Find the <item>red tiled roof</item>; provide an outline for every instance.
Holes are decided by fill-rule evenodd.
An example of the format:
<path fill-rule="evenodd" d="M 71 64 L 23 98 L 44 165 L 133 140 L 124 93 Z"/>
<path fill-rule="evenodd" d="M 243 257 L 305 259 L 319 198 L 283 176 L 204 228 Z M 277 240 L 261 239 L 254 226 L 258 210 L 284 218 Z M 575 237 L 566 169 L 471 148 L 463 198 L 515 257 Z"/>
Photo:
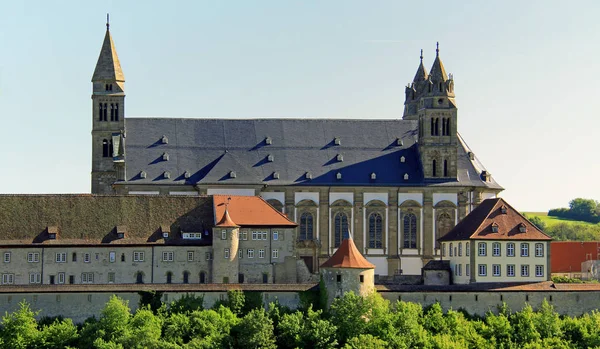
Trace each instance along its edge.
<path fill-rule="evenodd" d="M 288 219 L 285 215 L 275 209 L 260 197 L 254 196 L 214 195 L 213 198 L 215 217 L 223 217 L 227 203 L 227 210 L 232 221 L 239 226 L 243 227 L 260 226 L 262 227 L 267 226 L 288 227 L 292 228 L 297 226 L 297 224 Z"/>
<path fill-rule="evenodd" d="M 352 239 L 344 239 L 336 252 L 324 263 L 320 266 L 326 268 L 348 268 L 369 269 L 373 269 L 376 267 L 366 260 L 358 250 Z"/>
<path fill-rule="evenodd" d="M 216 225 L 216 227 L 231 228 L 235 228 L 239 227 L 238 225 L 233 222 L 229 214 L 227 209 L 225 209 L 224 213 L 221 219 Z"/>
<path fill-rule="evenodd" d="M 545 234 L 505 201 L 501 198 L 494 198 L 485 200 L 461 221 L 449 232 L 437 241 L 450 241 L 474 239 L 499 240 L 551 240 L 552 238 Z M 520 232 L 520 226 L 522 223 L 527 230 L 524 232 Z M 497 225 L 498 231 L 493 233 L 492 229 L 492 225 Z M 506 213 L 502 212 L 504 206 Z"/>
<path fill-rule="evenodd" d="M 599 259 L 600 247 L 600 241 L 586 242 L 570 241 L 551 242 L 551 272 L 556 273 L 581 272 L 581 263 L 589 259 Z"/>

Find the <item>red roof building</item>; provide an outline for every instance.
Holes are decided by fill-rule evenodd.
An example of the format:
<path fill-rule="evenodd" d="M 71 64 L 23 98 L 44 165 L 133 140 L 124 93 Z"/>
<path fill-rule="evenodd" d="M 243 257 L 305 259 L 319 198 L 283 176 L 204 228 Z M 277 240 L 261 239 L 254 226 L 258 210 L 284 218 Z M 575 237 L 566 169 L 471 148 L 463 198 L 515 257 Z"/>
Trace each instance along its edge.
<path fill-rule="evenodd" d="M 289 219 L 283 214 L 275 209 L 260 197 L 256 196 L 217 195 L 213 195 L 213 200 L 215 217 L 215 222 L 220 222 L 227 211 L 229 219 L 235 226 L 248 227 L 259 227 L 263 226 L 280 227 L 286 227 L 293 228 L 298 225 Z"/>
<path fill-rule="evenodd" d="M 573 273 L 581 273 L 581 264 L 587 260 L 596 260 L 600 259 L 600 241 L 585 242 L 573 241 L 559 241 L 551 243 L 551 272 L 560 274 Z"/>
<path fill-rule="evenodd" d="M 358 250 L 352 239 L 344 239 L 337 250 L 326 262 L 321 265 L 322 268 L 344 268 L 367 269 L 373 269 L 376 267 L 366 260 Z"/>

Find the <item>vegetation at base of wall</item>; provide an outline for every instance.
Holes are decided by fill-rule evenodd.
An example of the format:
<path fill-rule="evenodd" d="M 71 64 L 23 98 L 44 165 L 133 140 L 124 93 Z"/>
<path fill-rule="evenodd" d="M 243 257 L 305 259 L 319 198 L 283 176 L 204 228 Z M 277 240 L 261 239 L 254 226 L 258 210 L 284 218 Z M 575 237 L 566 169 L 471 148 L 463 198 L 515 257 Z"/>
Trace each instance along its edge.
<path fill-rule="evenodd" d="M 584 280 L 586 281 L 577 278 L 573 278 L 565 276 L 553 276 L 551 280 L 555 283 L 598 283 L 598 280 Z"/>
<path fill-rule="evenodd" d="M 594 311 L 579 317 L 559 316 L 546 300 L 537 310 L 528 305 L 514 314 L 505 304 L 481 317 L 469 315 L 462 311 L 451 310 L 444 312 L 438 303 L 424 308 L 418 304 L 398 301 L 392 304 L 375 292 L 364 298 L 349 292 L 340 298 L 336 298 L 328 311 L 316 310 L 310 305 L 304 310 L 291 310 L 274 303 L 266 307 L 252 308 L 241 303 L 243 292 L 231 292 L 232 304 L 239 309 L 251 309 L 245 314 L 237 314 L 221 303 L 210 309 L 197 308 L 202 297 L 187 295 L 175 312 L 172 302 L 170 309 L 163 303 L 154 314 L 147 305 L 132 313 L 127 302 L 115 296 L 111 298 L 97 318 L 90 318 L 77 327 L 71 320 L 58 317 L 36 321 L 37 312 L 23 301 L 17 311 L 5 314 L 0 323 L 0 348 L 168 348 L 208 348 L 338 348 L 351 349 L 392 348 L 396 349 L 415 348 L 431 349 L 436 348 L 591 348 L 600 346 L 600 312 Z"/>

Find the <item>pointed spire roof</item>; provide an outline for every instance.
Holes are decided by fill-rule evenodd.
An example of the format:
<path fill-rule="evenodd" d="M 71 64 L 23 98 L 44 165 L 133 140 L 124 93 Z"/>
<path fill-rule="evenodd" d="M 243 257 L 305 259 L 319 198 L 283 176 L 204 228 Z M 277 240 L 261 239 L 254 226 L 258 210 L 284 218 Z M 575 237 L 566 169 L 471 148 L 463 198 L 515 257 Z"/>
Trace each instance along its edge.
<path fill-rule="evenodd" d="M 428 75 L 426 70 L 423 64 L 423 51 L 421 48 L 420 63 L 418 69 L 415 76 L 413 80 L 413 82 L 419 82 L 424 81 L 427 79 Z"/>
<path fill-rule="evenodd" d="M 342 242 L 338 249 L 326 262 L 321 265 L 322 268 L 346 268 L 369 269 L 373 269 L 376 267 L 366 260 L 359 251 L 354 243 L 352 238 L 345 238 Z"/>
<path fill-rule="evenodd" d="M 436 57 L 434 61 L 433 65 L 431 69 L 430 76 L 433 81 L 442 81 L 444 82 L 448 80 L 448 77 L 443 64 L 439 56 L 439 43 L 436 43 Z"/>
<path fill-rule="evenodd" d="M 235 228 L 239 227 L 238 225 L 234 223 L 230 216 L 228 212 L 228 209 L 225 209 L 223 216 L 220 221 L 216 224 L 216 227 L 225 228 Z"/>
<path fill-rule="evenodd" d="M 108 80 L 115 81 L 125 81 L 125 79 L 117 54 L 115 46 L 110 33 L 108 19 L 107 15 L 107 28 L 104 40 L 91 82 L 98 81 Z"/>

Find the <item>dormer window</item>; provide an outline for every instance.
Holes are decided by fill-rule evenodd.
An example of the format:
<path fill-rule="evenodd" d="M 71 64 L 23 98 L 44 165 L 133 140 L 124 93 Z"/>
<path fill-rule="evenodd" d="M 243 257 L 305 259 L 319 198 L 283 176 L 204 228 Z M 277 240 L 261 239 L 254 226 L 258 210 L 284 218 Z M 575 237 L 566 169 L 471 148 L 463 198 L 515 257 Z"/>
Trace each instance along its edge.
<path fill-rule="evenodd" d="M 169 179 L 171 177 L 171 173 L 169 171 L 165 171 L 163 174 L 163 176 L 165 179 Z"/>
<path fill-rule="evenodd" d="M 169 159 L 169 154 L 165 152 L 164 154 L 163 152 L 162 159 L 164 161 L 168 161 Z"/>
<path fill-rule="evenodd" d="M 305 177 L 307 179 L 311 179 L 313 178 L 311 173 L 310 172 L 306 172 Z"/>
<path fill-rule="evenodd" d="M 408 173 L 405 173 L 404 175 L 404 179 L 405 181 L 409 179 L 409 177 Z"/>
<path fill-rule="evenodd" d="M 164 144 L 168 144 L 168 139 L 164 134 L 161 139 L 161 143 Z"/>
<path fill-rule="evenodd" d="M 119 239 L 124 239 L 126 235 L 126 230 L 127 230 L 125 226 L 118 226 L 116 227 L 117 237 Z"/>
<path fill-rule="evenodd" d="M 525 233 L 527 230 L 527 228 L 525 224 L 524 223 L 520 223 L 519 226 L 519 230 L 521 233 Z"/>
<path fill-rule="evenodd" d="M 267 145 L 271 145 L 272 143 L 272 138 L 268 137 L 266 137 L 265 140 L 265 144 Z"/>
<path fill-rule="evenodd" d="M 499 228 L 497 223 L 493 223 L 491 227 L 492 228 L 492 232 L 494 233 L 498 233 L 499 229 Z"/>
<path fill-rule="evenodd" d="M 191 173 L 189 171 L 185 171 L 184 173 L 184 177 L 185 179 L 189 179 L 191 177 Z"/>
<path fill-rule="evenodd" d="M 169 232 L 167 232 L 163 231 L 162 236 L 164 239 L 168 239 L 169 237 Z"/>
<path fill-rule="evenodd" d="M 338 154 L 336 158 L 338 162 L 343 162 L 343 156 L 342 154 Z"/>
<path fill-rule="evenodd" d="M 405 163 L 406 160 L 404 156 L 401 156 L 400 158 L 400 162 L 403 163 Z"/>
<path fill-rule="evenodd" d="M 507 214 L 507 207 L 503 205 L 501 208 L 501 213 L 503 214 Z"/>
<path fill-rule="evenodd" d="M 231 178 L 236 178 L 236 172 L 234 171 L 230 171 L 229 176 Z"/>
<path fill-rule="evenodd" d="M 274 160 L 274 156 L 271 154 L 270 153 L 267 157 L 267 161 L 269 162 L 273 162 Z"/>
<path fill-rule="evenodd" d="M 372 180 L 376 180 L 376 175 L 373 171 L 373 173 L 371 173 L 370 178 Z"/>
<path fill-rule="evenodd" d="M 58 228 L 55 226 L 49 226 L 47 227 L 48 237 L 49 239 L 53 240 L 57 239 L 58 233 Z"/>
<path fill-rule="evenodd" d="M 342 175 L 341 172 L 337 172 L 336 177 L 337 180 L 341 180 L 342 179 Z"/>
<path fill-rule="evenodd" d="M 56 238 L 56 233 L 49 233 L 49 239 L 55 240 Z"/>
<path fill-rule="evenodd" d="M 273 178 L 275 179 L 279 179 L 280 177 L 279 172 L 273 172 Z"/>
<path fill-rule="evenodd" d="M 486 182 L 490 182 L 491 180 L 491 174 L 487 171 L 483 170 L 481 174 L 482 180 Z"/>
<path fill-rule="evenodd" d="M 143 179 L 147 178 L 147 173 L 145 171 L 141 171 L 139 174 L 139 177 Z"/>
<path fill-rule="evenodd" d="M 396 143 L 397 146 L 403 146 L 403 140 L 399 138 L 397 138 Z"/>
<path fill-rule="evenodd" d="M 339 137 L 335 137 L 334 140 L 334 145 L 341 145 L 341 139 Z"/>

